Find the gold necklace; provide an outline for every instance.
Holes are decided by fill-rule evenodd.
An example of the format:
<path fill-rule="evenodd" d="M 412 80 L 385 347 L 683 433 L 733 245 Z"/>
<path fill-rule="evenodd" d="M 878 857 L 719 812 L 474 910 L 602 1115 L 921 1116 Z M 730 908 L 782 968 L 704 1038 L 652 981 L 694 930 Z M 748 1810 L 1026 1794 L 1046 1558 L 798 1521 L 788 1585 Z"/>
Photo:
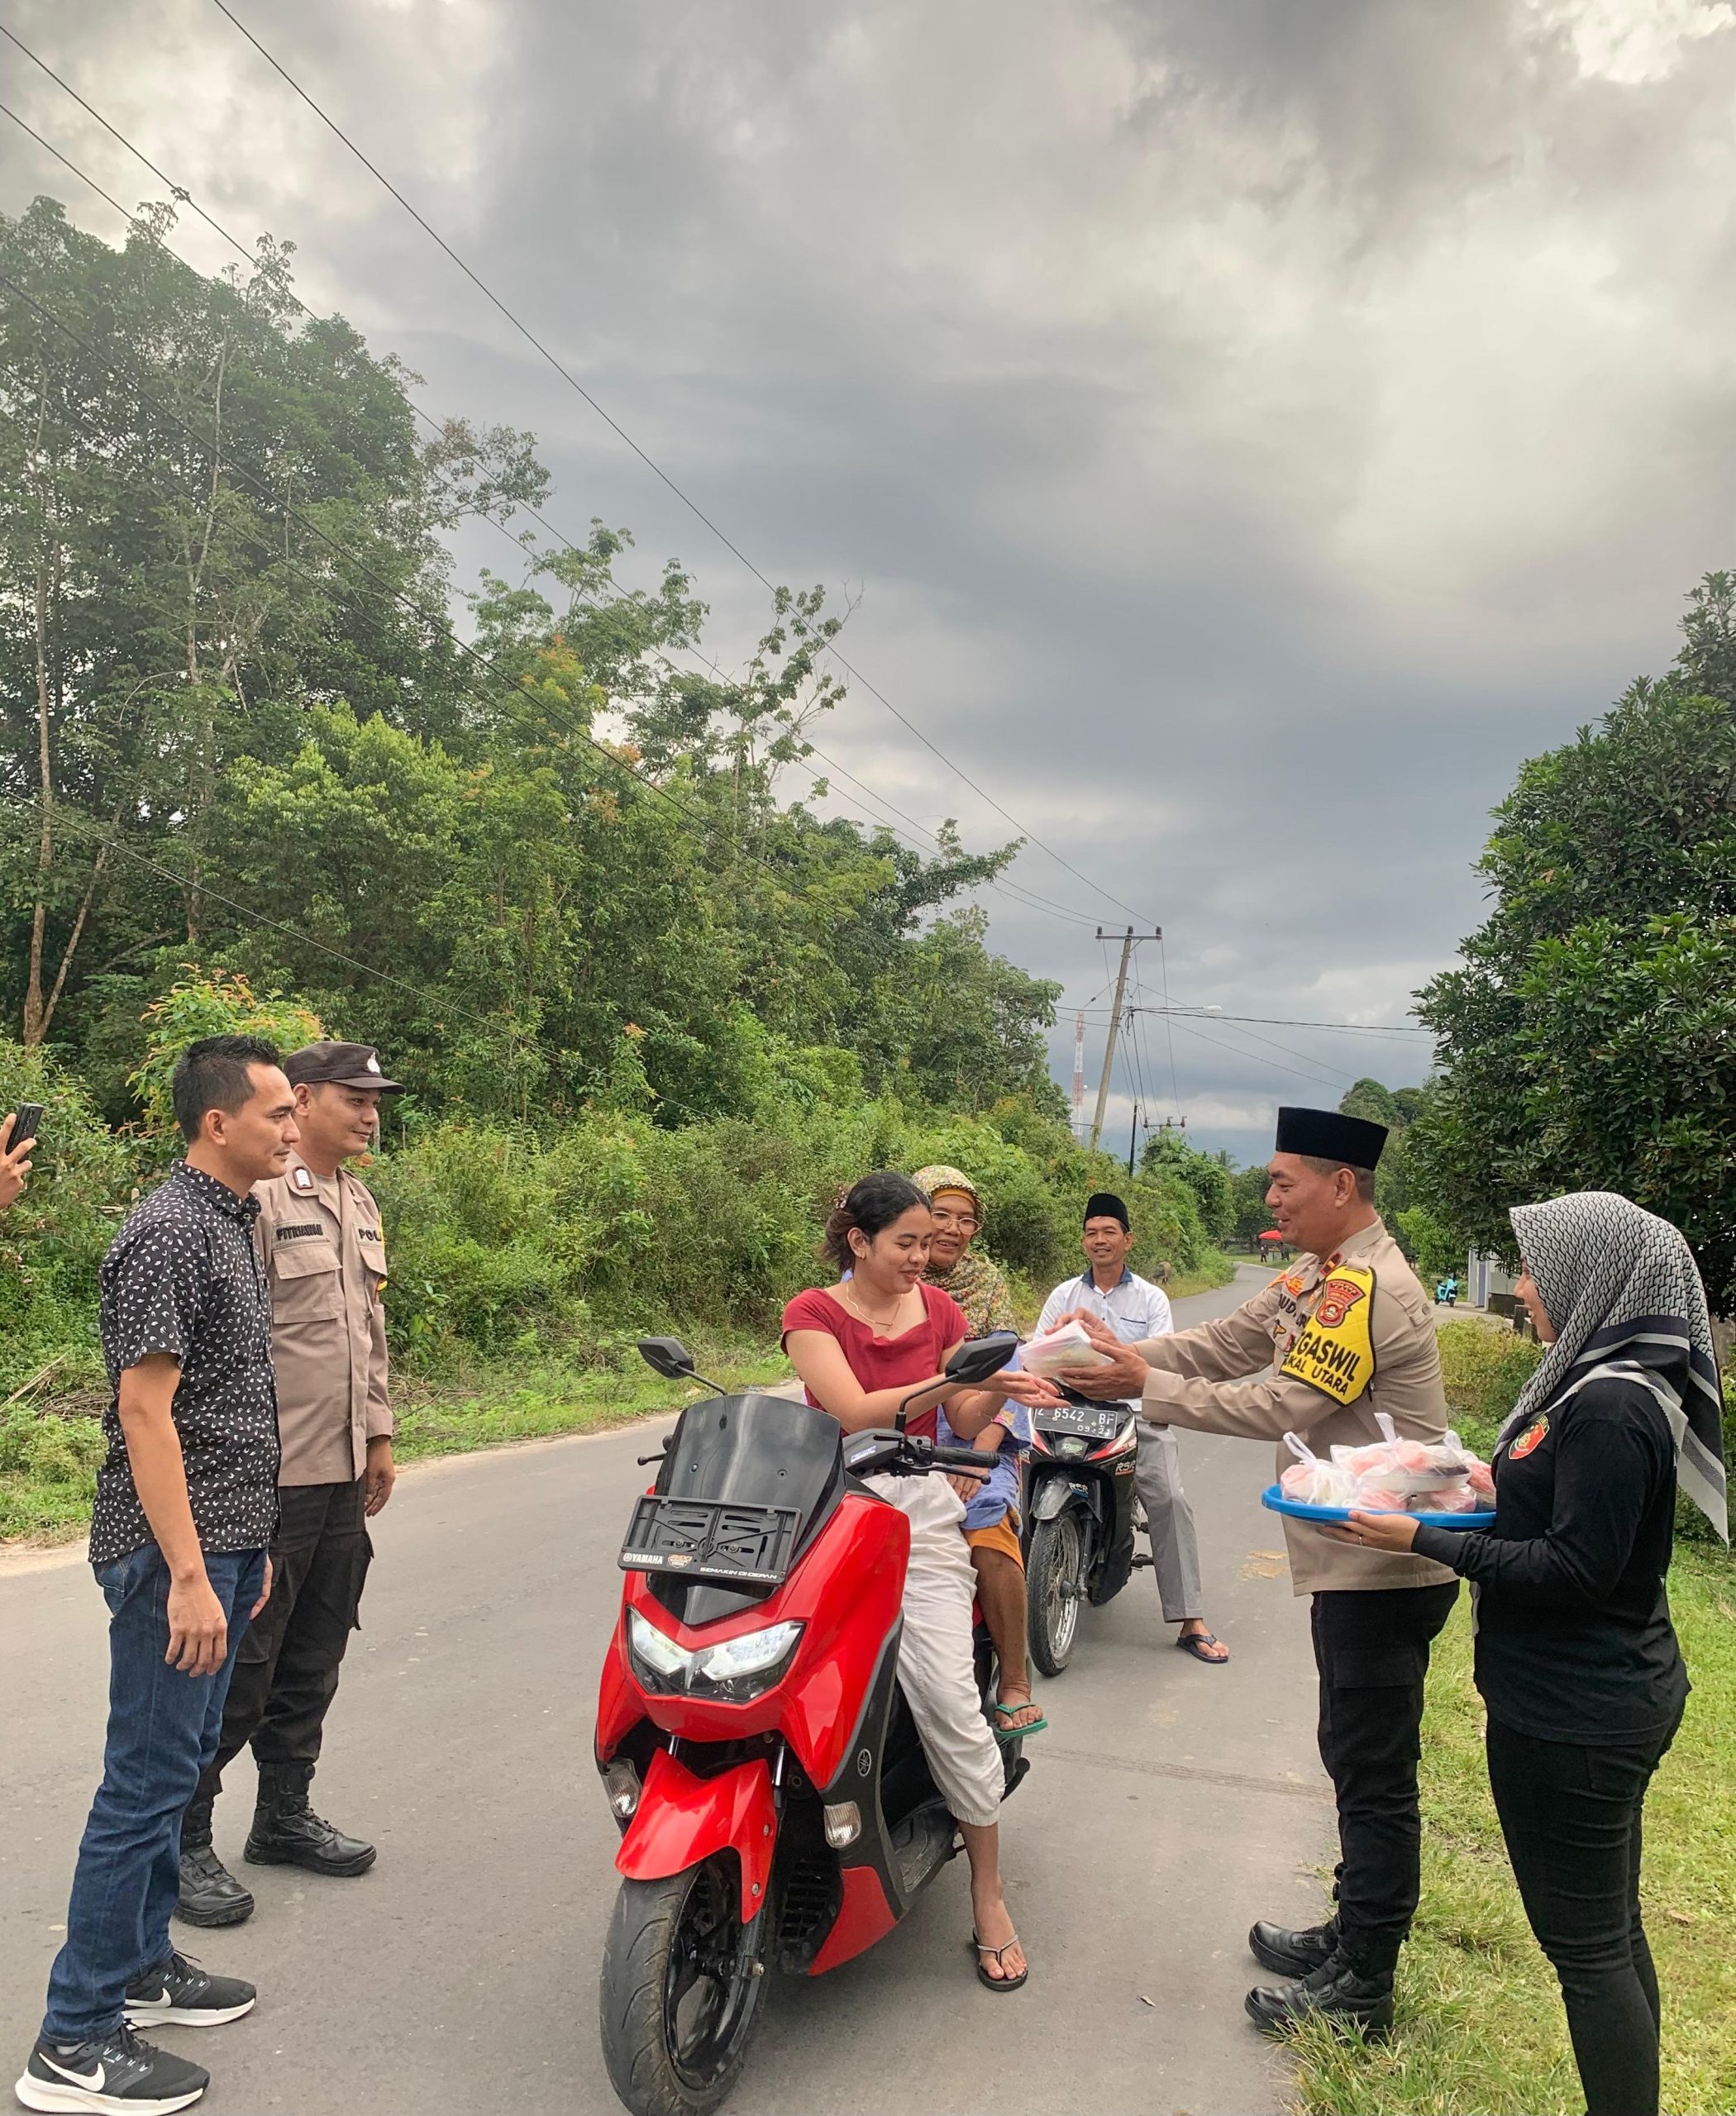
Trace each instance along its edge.
<path fill-rule="evenodd" d="M 898 1298 L 890 1317 L 884 1322 L 877 1319 L 856 1301 L 847 1283 L 841 1282 L 838 1290 L 846 1304 L 856 1317 L 878 1334 L 884 1336 L 889 1327 L 897 1322 L 906 1296 L 900 1294 Z"/>

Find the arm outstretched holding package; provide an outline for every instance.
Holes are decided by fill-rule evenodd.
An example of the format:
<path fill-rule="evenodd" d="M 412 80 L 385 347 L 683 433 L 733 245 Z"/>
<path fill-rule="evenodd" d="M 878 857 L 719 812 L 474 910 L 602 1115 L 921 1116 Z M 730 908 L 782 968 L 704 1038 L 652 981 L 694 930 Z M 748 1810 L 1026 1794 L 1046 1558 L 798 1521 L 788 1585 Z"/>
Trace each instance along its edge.
<path fill-rule="evenodd" d="M 1317 1451 L 1379 1441 L 1376 1413 L 1389 1414 L 1400 1434 L 1435 1442 L 1445 1432 L 1446 1410 L 1431 1303 L 1374 1208 L 1374 1170 L 1386 1137 L 1382 1127 L 1333 1112 L 1281 1108 L 1267 1203 L 1299 1261 L 1229 1317 L 1166 1337 L 1123 1346 L 1092 1317 L 1080 1317 L 1111 1363 L 1068 1378 L 1082 1394 L 1111 1399 L 1139 1398 L 1152 1422 L 1277 1442 L 1281 1470 L 1291 1458 L 1281 1436 L 1303 1432 Z M 1314 1523 L 1284 1520 L 1295 1591 L 1312 1595 L 1312 1634 L 1321 1680 L 1320 1751 L 1338 1794 L 1342 1855 L 1334 1915 L 1322 1926 L 1296 1933 L 1257 1923 L 1249 1938 L 1256 1959 L 1289 1980 L 1249 1993 L 1249 2014 L 1272 2030 L 1320 2013 L 1382 2032 L 1392 2016 L 1393 1971 L 1416 1907 L 1419 1885 L 1419 1732 L 1429 1647 L 1452 1610 L 1457 1580 L 1446 1567 L 1417 1556 L 1337 1542 Z"/>

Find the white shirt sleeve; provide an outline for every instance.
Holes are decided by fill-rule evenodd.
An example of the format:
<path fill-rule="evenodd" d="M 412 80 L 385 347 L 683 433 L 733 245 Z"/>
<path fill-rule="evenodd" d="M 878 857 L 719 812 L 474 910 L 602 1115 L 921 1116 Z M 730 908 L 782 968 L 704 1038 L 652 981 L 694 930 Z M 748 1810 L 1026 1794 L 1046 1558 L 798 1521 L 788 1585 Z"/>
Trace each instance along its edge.
<path fill-rule="evenodd" d="M 1172 1309 L 1167 1295 L 1161 1289 L 1153 1285 L 1148 1303 L 1147 1336 L 1154 1337 L 1172 1333 L 1174 1329 Z"/>

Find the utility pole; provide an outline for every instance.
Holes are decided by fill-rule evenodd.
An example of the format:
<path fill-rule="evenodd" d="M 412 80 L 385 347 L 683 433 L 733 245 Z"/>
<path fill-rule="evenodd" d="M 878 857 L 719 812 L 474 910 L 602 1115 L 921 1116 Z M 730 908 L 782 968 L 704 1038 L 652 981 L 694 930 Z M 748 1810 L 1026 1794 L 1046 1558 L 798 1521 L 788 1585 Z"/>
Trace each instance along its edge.
<path fill-rule="evenodd" d="M 1133 1104 L 1128 1158 L 1128 1170 L 1130 1179 L 1134 1175 L 1137 1141 L 1140 1122 L 1140 1105 L 1137 1099 Z"/>
<path fill-rule="evenodd" d="M 1122 940 L 1122 952 L 1095 1113 L 1089 1143 L 1090 1151 L 1097 1151 L 1102 1132 L 1114 1059 L 1123 1013 L 1128 975 L 1133 947 L 1140 940 L 1161 940 L 1161 929 L 1157 929 L 1148 935 L 1137 935 L 1130 926 Z M 1097 935 L 1099 941 L 1108 936 L 1099 927 Z"/>

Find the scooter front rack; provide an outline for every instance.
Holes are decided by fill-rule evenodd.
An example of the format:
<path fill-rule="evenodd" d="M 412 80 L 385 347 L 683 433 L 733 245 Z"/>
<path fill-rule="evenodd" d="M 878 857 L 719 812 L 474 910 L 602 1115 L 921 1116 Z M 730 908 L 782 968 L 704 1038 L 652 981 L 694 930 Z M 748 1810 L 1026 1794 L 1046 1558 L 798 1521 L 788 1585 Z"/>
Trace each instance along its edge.
<path fill-rule="evenodd" d="M 637 1504 L 618 1561 L 621 1570 L 725 1582 L 778 1585 L 787 1577 L 800 1526 L 800 1512 L 794 1508 L 653 1495 L 643 1495 Z"/>

